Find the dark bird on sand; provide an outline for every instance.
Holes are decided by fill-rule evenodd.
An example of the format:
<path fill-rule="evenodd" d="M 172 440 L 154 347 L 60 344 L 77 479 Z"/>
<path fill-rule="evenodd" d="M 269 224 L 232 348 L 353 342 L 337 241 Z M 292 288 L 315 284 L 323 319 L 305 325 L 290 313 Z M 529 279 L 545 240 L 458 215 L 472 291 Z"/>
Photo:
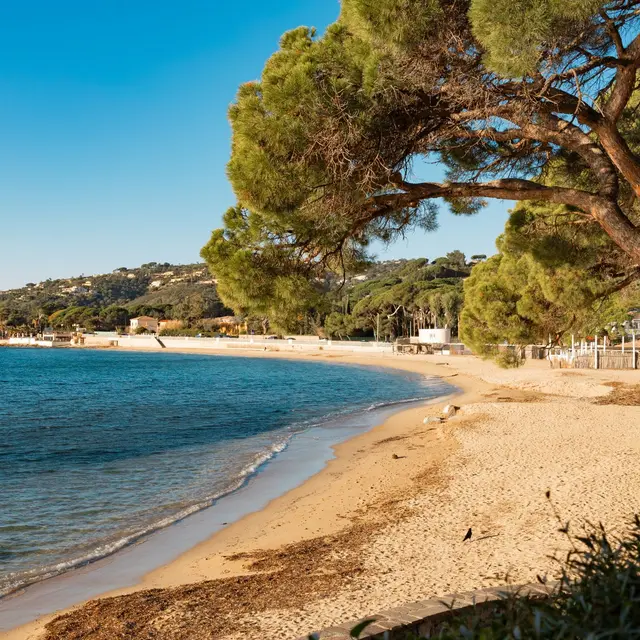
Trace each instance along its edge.
<path fill-rule="evenodd" d="M 463 540 L 463 542 L 471 539 L 472 535 L 472 528 L 469 528 Z"/>

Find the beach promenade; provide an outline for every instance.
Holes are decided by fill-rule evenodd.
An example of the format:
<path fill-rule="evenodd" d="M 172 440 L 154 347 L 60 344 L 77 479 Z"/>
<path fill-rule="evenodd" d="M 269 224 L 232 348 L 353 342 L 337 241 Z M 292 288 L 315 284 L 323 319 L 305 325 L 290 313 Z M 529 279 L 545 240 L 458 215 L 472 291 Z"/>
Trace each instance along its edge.
<path fill-rule="evenodd" d="M 149 638 L 185 639 L 240 638 L 297 638 L 309 632 L 414 601 L 511 582 L 515 584 L 535 582 L 538 576 L 553 576 L 557 567 L 550 555 L 565 553 L 567 540 L 560 532 L 554 509 L 577 533 L 585 519 L 618 530 L 640 509 L 640 375 L 636 371 L 551 370 L 546 361 L 529 362 L 521 369 L 507 371 L 474 357 L 417 356 L 265 353 L 262 357 L 300 357 L 364 365 L 386 366 L 445 378 L 462 391 L 453 401 L 462 409 L 445 423 L 425 422 L 426 417 L 438 415 L 445 402 L 400 412 L 379 426 L 336 447 L 336 459 L 308 481 L 150 574 L 137 586 L 79 606 L 60 619 L 53 615 L 1 635 L 2 640 Z M 468 527 L 474 528 L 472 541 L 462 543 Z"/>

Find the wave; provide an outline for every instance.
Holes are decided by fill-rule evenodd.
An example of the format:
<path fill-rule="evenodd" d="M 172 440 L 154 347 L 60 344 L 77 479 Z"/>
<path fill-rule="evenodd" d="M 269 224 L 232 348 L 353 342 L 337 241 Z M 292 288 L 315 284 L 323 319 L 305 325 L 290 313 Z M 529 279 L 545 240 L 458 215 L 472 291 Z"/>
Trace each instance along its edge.
<path fill-rule="evenodd" d="M 429 396 L 410 398 L 393 401 L 389 401 L 385 402 L 375 403 L 366 408 L 365 411 L 371 411 L 402 405 L 415 403 L 428 401 L 441 396 L 432 395 Z"/>
<path fill-rule="evenodd" d="M 263 451 L 256 454 L 251 462 L 241 469 L 225 489 L 204 498 L 195 503 L 186 506 L 174 514 L 156 521 L 134 532 L 98 546 L 84 555 L 52 565 L 38 568 L 23 572 L 7 574 L 0 583 L 0 598 L 5 597 L 28 586 L 95 562 L 111 555 L 122 549 L 135 543 L 142 538 L 173 525 L 189 516 L 212 506 L 215 502 L 241 488 L 266 464 L 277 455 L 286 449 L 294 434 L 289 434 L 280 441 L 273 444 Z"/>

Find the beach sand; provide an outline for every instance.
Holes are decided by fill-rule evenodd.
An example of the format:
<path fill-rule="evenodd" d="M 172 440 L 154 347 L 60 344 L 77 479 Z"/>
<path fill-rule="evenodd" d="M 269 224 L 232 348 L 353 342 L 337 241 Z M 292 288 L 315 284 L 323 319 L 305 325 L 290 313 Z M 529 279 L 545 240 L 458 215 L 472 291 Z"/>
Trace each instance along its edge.
<path fill-rule="evenodd" d="M 640 372 L 632 371 L 550 370 L 546 361 L 529 362 L 519 370 L 503 370 L 476 357 L 406 356 L 329 356 L 319 355 L 294 357 L 390 367 L 446 378 L 463 392 L 452 400 L 462 410 L 444 424 L 423 423 L 424 416 L 437 415 L 444 403 L 402 411 L 379 426 L 336 447 L 336 459 L 302 485 L 210 538 L 169 564 L 149 573 L 139 585 L 74 608 L 65 617 L 50 616 L 1 635 L 4 640 L 148 638 L 186 639 L 233 638 L 295 638 L 315 630 L 412 601 L 509 582 L 516 584 L 536 581 L 536 576 L 553 575 L 558 566 L 550 556 L 564 553 L 568 541 L 559 531 L 554 509 L 577 533 L 586 519 L 620 531 L 640 507 Z M 468 527 L 473 527 L 472 543 L 461 544 Z M 551 490 L 551 504 L 544 496 Z"/>

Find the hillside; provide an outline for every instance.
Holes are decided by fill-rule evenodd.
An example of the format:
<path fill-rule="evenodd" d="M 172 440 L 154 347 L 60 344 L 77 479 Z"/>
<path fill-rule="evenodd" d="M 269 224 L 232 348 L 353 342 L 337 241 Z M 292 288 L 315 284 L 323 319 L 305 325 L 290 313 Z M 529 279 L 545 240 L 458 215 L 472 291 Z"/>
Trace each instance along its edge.
<path fill-rule="evenodd" d="M 174 317 L 185 319 L 192 317 L 213 317 L 230 313 L 218 299 L 214 280 L 204 264 L 175 265 L 151 262 L 136 268 L 119 268 L 110 273 L 31 283 L 21 288 L 0 292 L 0 323 L 10 327 L 41 326 L 50 322 L 55 325 L 70 326 L 75 323 L 88 325 L 94 328 L 113 328 L 127 323 L 129 317 L 141 314 Z"/>
<path fill-rule="evenodd" d="M 145 315 L 181 321 L 184 326 L 196 328 L 204 326 L 203 320 L 234 314 L 218 298 L 215 281 L 204 264 L 175 265 L 151 262 L 136 268 L 119 268 L 110 273 L 31 283 L 21 288 L 0 292 L 0 331 L 38 331 L 47 326 L 69 329 L 76 325 L 95 330 L 124 329 L 131 317 Z M 371 335 L 378 327 L 378 314 L 383 316 L 381 330 L 390 335 L 401 335 L 408 331 L 409 315 L 415 318 L 422 317 L 431 312 L 435 319 L 444 318 L 446 310 L 441 301 L 460 304 L 462 280 L 470 273 L 470 266 L 461 252 L 454 252 L 430 262 L 426 259 L 400 259 L 373 263 L 362 273 L 348 277 L 345 282 L 337 277 L 325 298 L 324 307 L 303 320 L 299 332 L 317 331 L 326 325 L 333 334 L 354 333 L 360 335 Z M 262 324 L 258 321 L 254 329 L 261 332 Z M 387 317 L 396 310 L 393 321 Z M 397 313 L 398 304 L 404 308 Z"/>

